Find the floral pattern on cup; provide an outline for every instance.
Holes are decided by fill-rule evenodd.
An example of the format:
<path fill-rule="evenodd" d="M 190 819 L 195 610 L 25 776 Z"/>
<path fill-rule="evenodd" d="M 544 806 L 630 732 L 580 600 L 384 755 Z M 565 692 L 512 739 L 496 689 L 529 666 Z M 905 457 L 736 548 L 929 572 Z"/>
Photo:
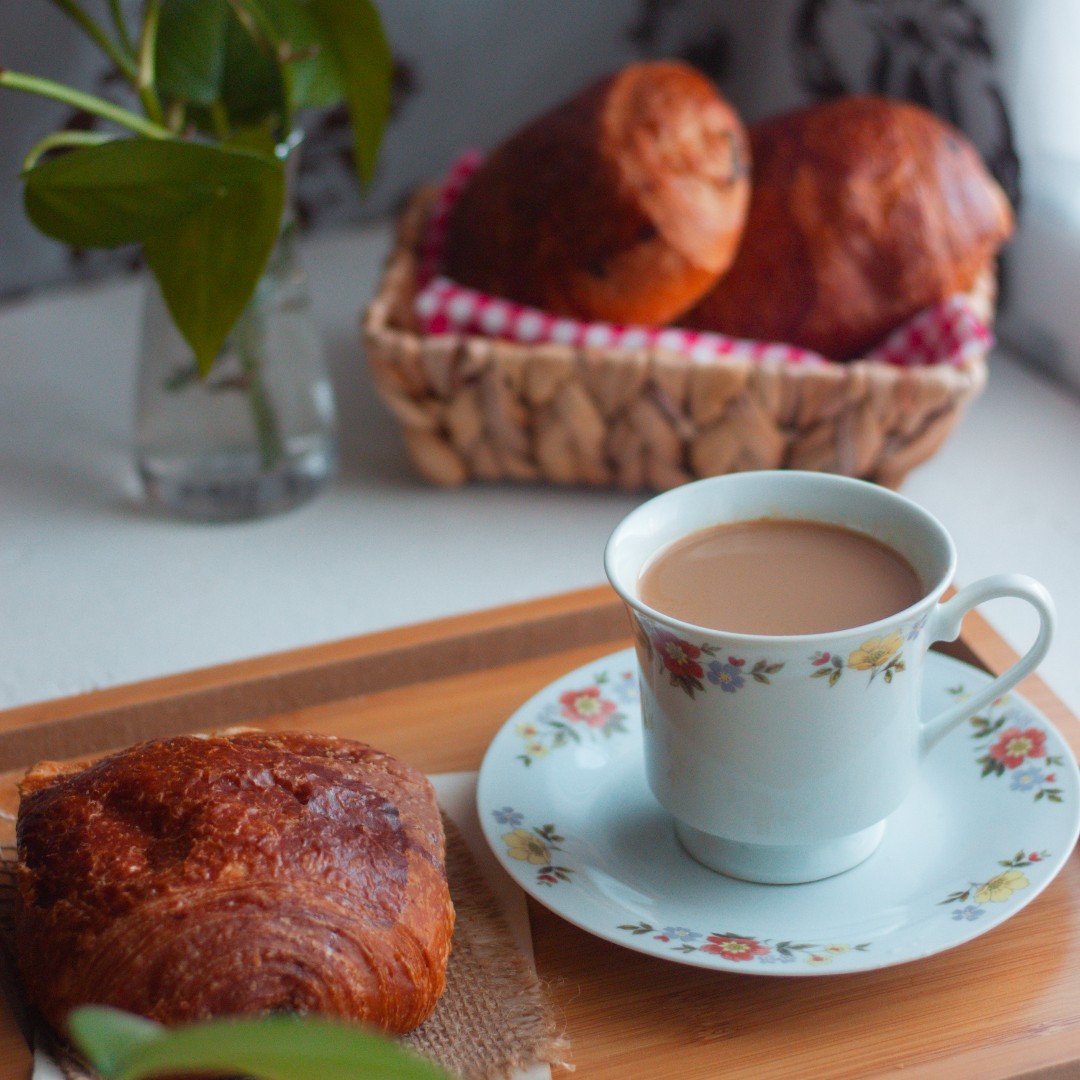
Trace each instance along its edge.
<path fill-rule="evenodd" d="M 1050 857 L 1048 851 L 1028 852 L 1021 850 L 1010 859 L 1002 860 L 998 863 L 1004 869 L 983 882 L 971 882 L 967 888 L 956 891 L 941 901 L 941 905 L 955 905 L 952 914 L 953 921 L 975 921 L 987 913 L 986 904 L 1004 903 L 1012 899 L 1015 894 L 1029 887 L 1031 882 L 1023 870 Z"/>
<path fill-rule="evenodd" d="M 760 658 L 749 668 L 747 659 L 730 655 L 724 656 L 724 650 L 708 643 L 697 645 L 669 631 L 654 627 L 649 636 L 649 654 L 658 656 L 672 686 L 681 689 L 690 697 L 706 691 L 705 681 L 726 693 L 735 693 L 747 685 L 747 679 L 763 684 L 770 684 L 770 676 L 780 671 L 784 665 Z"/>
<path fill-rule="evenodd" d="M 559 846 L 565 838 L 558 834 L 554 824 L 547 824 L 529 829 L 523 826 L 524 816 L 508 805 L 491 812 L 498 824 L 512 826 L 511 831 L 501 835 L 508 857 L 536 867 L 536 883 L 549 888 L 563 882 L 569 882 L 574 871 L 571 867 L 557 865 L 552 858 L 552 852 L 564 850 Z"/>
<path fill-rule="evenodd" d="M 634 671 L 621 671 L 613 674 L 603 671 L 596 674 L 592 683 L 562 692 L 557 703 L 546 704 L 532 721 L 525 721 L 517 725 L 517 733 L 525 742 L 524 751 L 516 757 L 527 765 L 566 745 L 579 744 L 593 738 L 606 738 L 627 732 L 625 706 L 632 705 L 638 698 L 637 680 Z"/>
<path fill-rule="evenodd" d="M 683 953 L 701 952 L 734 963 L 772 964 L 797 962 L 800 958 L 815 967 L 830 963 L 838 956 L 853 951 L 866 951 L 871 947 L 869 943 L 856 945 L 838 944 L 818 945 L 790 940 L 776 941 L 766 938 L 757 938 L 737 933 L 723 932 L 704 933 L 680 926 L 656 927 L 643 921 L 635 924 L 619 924 L 618 928 L 635 936 L 648 934 L 661 943 L 671 943 L 672 951 Z"/>
<path fill-rule="evenodd" d="M 829 687 L 835 686 L 847 669 L 869 671 L 869 683 L 873 682 L 878 675 L 882 676 L 885 683 L 891 683 L 895 675 L 907 669 L 902 652 L 905 637 L 899 630 L 888 635 L 869 638 L 846 656 L 830 651 L 818 650 L 809 659 L 811 664 L 816 670 L 811 673 L 811 678 L 820 679 L 825 678 Z"/>
<path fill-rule="evenodd" d="M 1047 732 L 1038 726 L 1010 723 L 1007 708 L 995 715 L 994 708 L 1007 705 L 1008 697 L 995 701 L 988 715 L 971 716 L 972 737 L 981 753 L 974 759 L 982 768 L 981 777 L 1010 778 L 1010 791 L 1032 794 L 1035 802 L 1063 803 L 1063 790 L 1057 784 L 1056 768 L 1065 766 L 1064 755 L 1047 753 Z M 949 693 L 961 699 L 965 696 L 964 686 L 949 687 Z"/>

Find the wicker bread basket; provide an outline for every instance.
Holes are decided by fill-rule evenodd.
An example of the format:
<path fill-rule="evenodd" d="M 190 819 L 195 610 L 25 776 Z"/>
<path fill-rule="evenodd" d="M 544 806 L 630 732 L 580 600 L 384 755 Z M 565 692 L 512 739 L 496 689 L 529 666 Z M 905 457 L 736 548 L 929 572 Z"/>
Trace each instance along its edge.
<path fill-rule="evenodd" d="M 381 397 L 400 423 L 408 453 L 419 472 L 435 485 L 454 486 L 469 480 L 513 480 L 660 490 L 702 477 L 749 469 L 792 468 L 841 473 L 897 488 L 910 470 L 936 453 L 986 380 L 986 353 L 966 357 L 964 364 L 905 368 L 874 360 L 811 366 L 739 361 L 700 361 L 659 349 L 588 348 L 554 344 L 528 345 L 461 334 L 420 335 L 413 312 L 418 272 L 418 250 L 434 190 L 415 194 L 399 219 L 395 245 L 376 294 L 363 317 L 363 337 L 371 373 Z M 981 318 L 991 321 L 996 277 L 988 266 L 972 299 Z"/>

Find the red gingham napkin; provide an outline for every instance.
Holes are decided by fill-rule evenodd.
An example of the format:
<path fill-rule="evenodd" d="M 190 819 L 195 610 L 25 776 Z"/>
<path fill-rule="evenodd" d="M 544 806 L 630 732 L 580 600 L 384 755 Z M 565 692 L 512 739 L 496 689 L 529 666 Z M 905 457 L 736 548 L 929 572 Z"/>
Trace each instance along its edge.
<path fill-rule="evenodd" d="M 559 343 L 577 346 L 656 347 L 700 360 L 733 359 L 818 365 L 832 363 L 818 353 L 786 344 L 753 341 L 677 327 L 649 327 L 570 319 L 462 286 L 440 274 L 442 249 L 453 205 L 482 160 L 478 152 L 468 151 L 455 163 L 439 191 L 421 243 L 419 275 L 421 287 L 415 299 L 415 313 L 424 334 L 466 333 L 526 344 Z M 893 333 L 865 357 L 909 368 L 944 363 L 961 366 L 973 352 L 983 352 L 992 342 L 991 330 L 976 312 L 969 298 L 958 293 L 924 310 Z"/>

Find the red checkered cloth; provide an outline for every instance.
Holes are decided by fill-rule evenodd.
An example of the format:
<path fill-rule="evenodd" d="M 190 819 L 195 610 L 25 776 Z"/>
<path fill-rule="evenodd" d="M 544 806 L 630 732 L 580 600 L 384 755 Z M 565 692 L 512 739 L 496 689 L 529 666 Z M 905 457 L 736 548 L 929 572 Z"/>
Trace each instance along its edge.
<path fill-rule="evenodd" d="M 470 150 L 453 165 L 439 192 L 422 239 L 415 313 L 423 334 L 464 333 L 527 344 L 558 343 L 576 346 L 662 349 L 703 361 L 725 358 L 816 365 L 832 363 L 818 353 L 790 345 L 749 340 L 671 326 L 654 327 L 574 320 L 461 286 L 440 273 L 445 234 L 454 204 L 481 162 L 481 154 Z M 985 352 L 992 343 L 992 333 L 967 296 L 958 293 L 920 312 L 867 354 L 866 358 L 908 368 L 938 364 L 963 365 L 971 355 Z"/>

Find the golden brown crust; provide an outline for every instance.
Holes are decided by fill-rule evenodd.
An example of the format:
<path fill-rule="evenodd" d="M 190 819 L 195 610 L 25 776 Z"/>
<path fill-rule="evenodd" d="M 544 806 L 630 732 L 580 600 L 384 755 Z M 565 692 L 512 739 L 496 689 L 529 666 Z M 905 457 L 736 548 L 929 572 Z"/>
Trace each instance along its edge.
<path fill-rule="evenodd" d="M 18 820 L 17 955 L 28 997 L 59 1031 L 70 1008 L 83 1003 L 111 1004 L 169 1024 L 225 1015 L 288 1011 L 330 1014 L 397 1032 L 409 1030 L 428 1017 L 442 991 L 454 918 L 445 875 L 443 825 L 430 785 L 420 772 L 362 743 L 311 734 L 250 732 L 223 737 L 182 737 L 141 744 L 73 774 L 45 763 L 24 780 Z"/>
<path fill-rule="evenodd" d="M 658 62 L 631 65 L 600 81 L 525 127 L 493 151 L 469 183 L 452 212 L 447 238 L 444 271 L 462 284 L 565 316 L 628 323 L 665 324 L 693 303 L 730 264 L 744 224 L 749 197 L 749 159 L 745 132 L 738 116 L 703 75 L 680 63 Z"/>
<path fill-rule="evenodd" d="M 793 343 L 839 360 L 859 356 L 916 312 L 953 293 L 969 291 L 1013 229 L 1013 216 L 1007 198 L 987 171 L 974 147 L 960 132 L 917 105 L 870 96 L 851 96 L 767 120 L 749 128 L 755 180 L 746 230 L 731 269 L 680 323 L 742 337 Z"/>

